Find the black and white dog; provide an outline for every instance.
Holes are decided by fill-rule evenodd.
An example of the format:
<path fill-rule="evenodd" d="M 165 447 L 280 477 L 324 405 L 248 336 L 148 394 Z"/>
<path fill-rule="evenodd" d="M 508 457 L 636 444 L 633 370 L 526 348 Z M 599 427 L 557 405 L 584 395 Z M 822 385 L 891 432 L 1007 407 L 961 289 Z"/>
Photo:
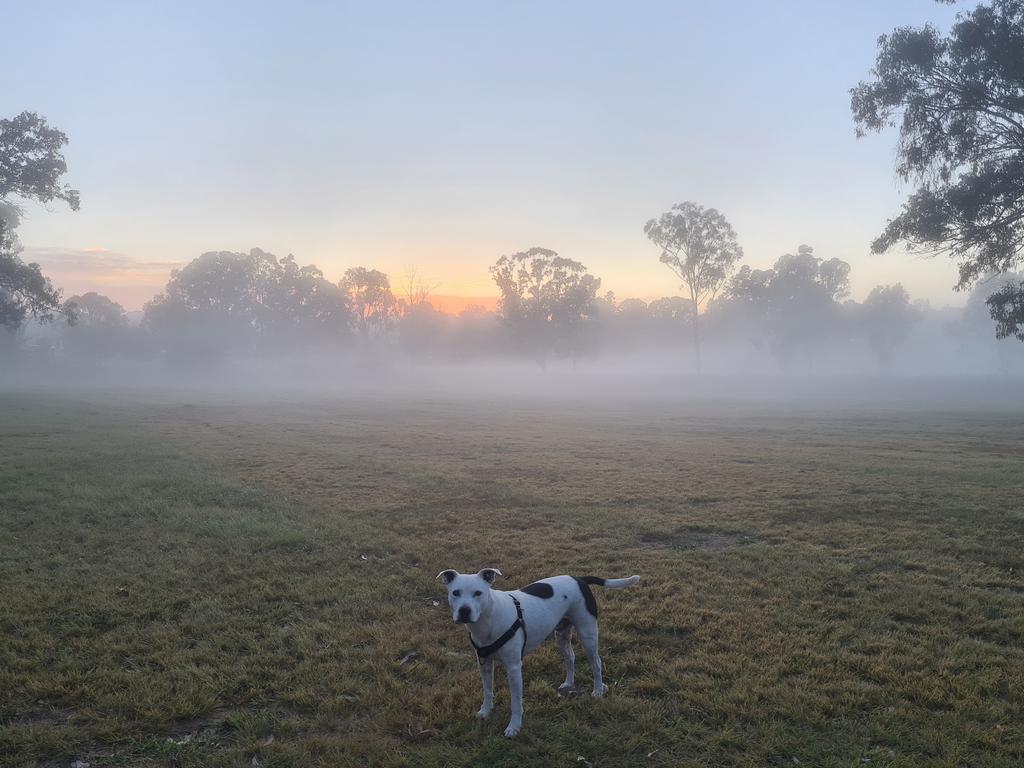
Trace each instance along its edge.
<path fill-rule="evenodd" d="M 476 716 L 484 719 L 492 713 L 494 661 L 500 661 L 506 670 L 511 697 L 511 719 L 503 734 L 509 738 L 518 734 L 522 726 L 523 702 L 522 659 L 553 634 L 566 663 L 567 673 L 560 689 L 574 688 L 574 654 L 571 644 L 571 634 L 574 626 L 593 670 L 594 681 L 593 696 L 600 697 L 608 690 L 602 679 L 602 667 L 598 652 L 597 604 L 590 587 L 594 584 L 614 589 L 635 585 L 641 579 L 637 575 L 619 579 L 606 579 L 592 576 L 574 577 L 565 575 L 547 578 L 515 591 L 492 590 L 495 579 L 502 574 L 496 568 L 485 568 L 475 574 L 461 574 L 454 570 L 443 570 L 437 577 L 446 585 L 454 623 L 468 624 L 471 643 L 477 651 L 485 701 Z"/>

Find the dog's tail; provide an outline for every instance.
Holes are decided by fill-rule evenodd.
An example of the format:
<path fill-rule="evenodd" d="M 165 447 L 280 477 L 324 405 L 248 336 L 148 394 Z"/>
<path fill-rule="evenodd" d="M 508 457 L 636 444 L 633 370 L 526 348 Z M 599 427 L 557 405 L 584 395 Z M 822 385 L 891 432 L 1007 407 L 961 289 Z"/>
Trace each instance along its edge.
<path fill-rule="evenodd" d="M 582 576 L 579 580 L 589 585 L 593 585 L 602 586 L 608 588 L 624 588 L 634 585 L 640 581 L 640 575 L 633 575 L 627 578 L 608 579 L 592 576 Z"/>

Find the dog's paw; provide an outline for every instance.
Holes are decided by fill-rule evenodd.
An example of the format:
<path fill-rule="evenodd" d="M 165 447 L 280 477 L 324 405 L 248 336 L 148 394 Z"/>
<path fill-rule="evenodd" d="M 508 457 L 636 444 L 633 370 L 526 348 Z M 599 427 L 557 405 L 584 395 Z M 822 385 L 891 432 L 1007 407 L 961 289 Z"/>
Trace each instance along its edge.
<path fill-rule="evenodd" d="M 575 687 L 574 683 L 563 682 L 561 685 L 559 685 L 557 690 L 563 692 L 571 692 L 575 690 Z"/>
<path fill-rule="evenodd" d="M 607 693 L 609 689 L 607 684 L 602 683 L 600 688 L 594 688 L 592 695 L 595 698 L 599 698 L 603 697 L 605 693 Z"/>
<path fill-rule="evenodd" d="M 508 738 L 515 737 L 520 731 L 520 726 L 509 724 L 504 731 L 504 736 Z"/>
<path fill-rule="evenodd" d="M 492 713 L 492 708 L 481 707 L 476 714 L 477 719 L 485 719 L 489 717 Z"/>

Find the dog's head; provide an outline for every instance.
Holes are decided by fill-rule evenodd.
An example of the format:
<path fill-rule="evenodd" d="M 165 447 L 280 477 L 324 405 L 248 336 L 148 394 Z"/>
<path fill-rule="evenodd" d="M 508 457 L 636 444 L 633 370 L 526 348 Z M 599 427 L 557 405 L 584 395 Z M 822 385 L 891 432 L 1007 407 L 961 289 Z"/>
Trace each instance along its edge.
<path fill-rule="evenodd" d="M 449 605 L 451 606 L 453 622 L 473 624 L 490 608 L 492 584 L 501 573 L 497 568 L 485 568 L 474 574 L 463 574 L 451 569 L 440 572 L 437 577 L 447 588 Z"/>

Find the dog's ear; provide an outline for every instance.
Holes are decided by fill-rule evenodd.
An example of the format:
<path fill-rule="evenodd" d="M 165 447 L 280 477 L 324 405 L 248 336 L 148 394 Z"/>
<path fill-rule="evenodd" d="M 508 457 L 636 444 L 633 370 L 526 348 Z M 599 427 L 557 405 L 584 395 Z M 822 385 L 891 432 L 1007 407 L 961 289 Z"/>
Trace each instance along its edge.
<path fill-rule="evenodd" d="M 438 574 L 436 578 L 444 584 L 447 585 L 451 583 L 455 579 L 458 574 L 457 571 L 451 569 L 447 569 L 442 571 Z"/>
<path fill-rule="evenodd" d="M 497 577 L 502 575 L 499 569 L 493 568 L 484 568 L 477 574 L 482 578 L 490 585 L 494 583 Z"/>

